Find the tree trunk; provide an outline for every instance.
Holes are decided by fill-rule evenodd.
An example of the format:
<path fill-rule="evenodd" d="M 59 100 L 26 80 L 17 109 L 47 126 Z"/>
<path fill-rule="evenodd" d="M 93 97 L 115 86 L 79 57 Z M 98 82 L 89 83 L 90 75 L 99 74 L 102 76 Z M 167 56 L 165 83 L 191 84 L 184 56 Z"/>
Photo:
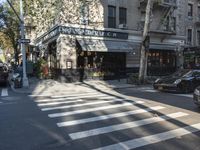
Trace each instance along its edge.
<path fill-rule="evenodd" d="M 154 0 L 148 0 L 146 8 L 146 12 L 145 21 L 143 34 L 143 38 L 141 48 L 140 64 L 139 75 L 139 81 L 142 85 L 144 83 L 146 78 L 147 72 L 147 64 L 148 54 L 147 50 L 148 52 L 149 42 L 149 35 L 150 21 L 151 9 L 152 1 Z"/>

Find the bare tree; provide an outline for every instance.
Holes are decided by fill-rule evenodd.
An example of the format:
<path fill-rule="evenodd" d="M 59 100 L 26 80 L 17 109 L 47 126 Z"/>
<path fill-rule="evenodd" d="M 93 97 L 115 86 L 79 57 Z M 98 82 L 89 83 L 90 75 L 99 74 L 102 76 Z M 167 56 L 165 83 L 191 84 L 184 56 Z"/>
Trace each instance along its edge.
<path fill-rule="evenodd" d="M 147 72 L 147 63 L 148 55 L 149 39 L 149 34 L 150 24 L 151 8 L 153 0 L 148 0 L 146 8 L 146 12 L 144 28 L 143 33 L 143 38 L 141 48 L 140 66 L 139 73 L 139 81 L 142 85 L 144 83 L 146 78 Z"/>

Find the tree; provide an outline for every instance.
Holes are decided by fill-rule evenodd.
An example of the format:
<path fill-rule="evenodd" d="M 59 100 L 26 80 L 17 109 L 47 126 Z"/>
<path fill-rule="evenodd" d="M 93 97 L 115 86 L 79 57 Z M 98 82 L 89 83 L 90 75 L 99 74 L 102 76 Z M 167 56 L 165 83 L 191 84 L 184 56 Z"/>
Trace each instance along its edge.
<path fill-rule="evenodd" d="M 145 82 L 146 77 L 147 73 L 147 63 L 148 55 L 149 39 L 150 37 L 149 36 L 150 20 L 151 11 L 152 1 L 154 0 L 148 0 L 146 8 L 146 12 L 144 28 L 143 33 L 143 38 L 141 46 L 141 53 L 140 62 L 139 77 L 139 81 L 141 84 Z"/>
<path fill-rule="evenodd" d="M 4 37 L 1 37 L 0 42 L 1 43 L 3 48 L 8 48 L 13 50 L 15 54 L 15 60 L 19 61 L 18 60 L 18 53 L 19 55 L 17 39 L 19 39 L 19 21 L 12 9 L 11 9 L 7 3 L 4 3 L 0 5 L 0 34 Z M 17 8 L 19 8 L 18 3 L 16 1 L 12 0 L 11 3 L 15 6 L 16 10 L 20 10 Z"/>

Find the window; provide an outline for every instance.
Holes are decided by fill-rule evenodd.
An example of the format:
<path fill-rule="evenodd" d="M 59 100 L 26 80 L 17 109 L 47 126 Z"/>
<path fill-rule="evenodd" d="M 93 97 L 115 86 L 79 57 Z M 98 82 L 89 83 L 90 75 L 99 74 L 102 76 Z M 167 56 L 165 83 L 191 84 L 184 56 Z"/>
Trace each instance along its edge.
<path fill-rule="evenodd" d="M 108 28 L 116 28 L 116 7 L 112 6 L 108 6 Z"/>
<path fill-rule="evenodd" d="M 127 9 L 125 8 L 120 7 L 119 10 L 119 24 L 127 24 Z"/>
<path fill-rule="evenodd" d="M 197 31 L 197 45 L 200 46 L 200 31 Z"/>
<path fill-rule="evenodd" d="M 187 44 L 191 45 L 192 43 L 192 29 L 188 29 L 187 34 Z"/>
<path fill-rule="evenodd" d="M 193 16 L 193 5 L 192 4 L 188 4 L 188 16 L 191 17 Z"/>
<path fill-rule="evenodd" d="M 80 24 L 87 25 L 89 24 L 89 9 L 88 5 L 84 2 L 82 2 L 80 6 Z"/>
<path fill-rule="evenodd" d="M 172 17 L 171 22 L 172 27 L 172 31 L 174 31 L 175 33 L 176 29 L 176 17 Z"/>
<path fill-rule="evenodd" d="M 200 6 L 198 6 L 198 15 L 197 18 L 198 16 L 198 21 L 200 21 Z"/>

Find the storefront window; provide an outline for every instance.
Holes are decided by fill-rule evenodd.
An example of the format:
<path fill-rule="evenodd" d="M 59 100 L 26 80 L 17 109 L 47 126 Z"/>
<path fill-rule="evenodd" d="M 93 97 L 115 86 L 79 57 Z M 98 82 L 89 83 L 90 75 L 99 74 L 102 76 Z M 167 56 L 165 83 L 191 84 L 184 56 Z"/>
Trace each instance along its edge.
<path fill-rule="evenodd" d="M 174 72 L 176 67 L 176 56 L 175 51 L 159 50 L 150 50 L 148 57 L 148 70 L 147 68 L 148 75 L 164 75 L 169 74 Z"/>
<path fill-rule="evenodd" d="M 121 53 L 113 52 L 115 53 L 107 52 L 86 52 L 86 51 L 78 54 L 77 63 L 79 69 L 79 67 L 83 67 L 87 70 L 93 71 L 91 72 L 91 76 L 98 77 L 115 77 L 125 73 L 126 61 L 126 53 Z"/>

